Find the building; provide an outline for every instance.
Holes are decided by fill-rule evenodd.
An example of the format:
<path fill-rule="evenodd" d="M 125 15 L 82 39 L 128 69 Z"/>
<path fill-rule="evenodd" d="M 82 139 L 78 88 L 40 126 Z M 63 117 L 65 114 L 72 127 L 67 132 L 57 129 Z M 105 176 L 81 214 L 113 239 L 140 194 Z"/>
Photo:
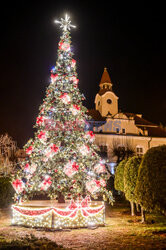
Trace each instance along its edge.
<path fill-rule="evenodd" d="M 105 68 L 99 85 L 100 89 L 95 98 L 95 109 L 88 110 L 88 114 L 93 118 L 89 121 L 90 129 L 94 131 L 95 135 L 95 140 L 96 144 L 100 147 L 101 152 L 106 154 L 110 162 L 110 167 L 112 172 L 114 172 L 114 167 L 118 161 L 118 157 L 115 153 L 115 149 L 120 152 L 121 156 L 124 152 L 131 151 L 135 154 L 139 155 L 143 155 L 148 149 L 152 147 L 161 145 L 166 143 L 166 131 L 162 128 L 155 124 L 143 118 L 142 114 L 136 114 L 132 113 L 120 112 L 118 108 L 118 101 L 119 99 L 113 91 L 113 84 L 106 68 Z"/>

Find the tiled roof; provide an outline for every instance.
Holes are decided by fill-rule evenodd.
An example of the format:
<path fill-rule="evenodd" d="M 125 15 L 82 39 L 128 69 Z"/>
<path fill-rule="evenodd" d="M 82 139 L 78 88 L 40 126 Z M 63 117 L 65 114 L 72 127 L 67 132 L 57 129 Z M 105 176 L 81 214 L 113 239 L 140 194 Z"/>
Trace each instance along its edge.
<path fill-rule="evenodd" d="M 131 117 L 133 117 L 135 121 L 135 124 L 138 125 L 143 125 L 152 126 L 156 126 L 157 128 L 157 125 L 151 122 L 146 120 L 146 119 L 143 118 L 138 116 L 137 114 L 131 113 L 124 113 L 128 118 Z"/>
<path fill-rule="evenodd" d="M 111 80 L 109 74 L 106 67 L 105 69 L 104 67 L 104 71 L 101 78 L 100 84 L 105 83 L 111 83 Z"/>
<path fill-rule="evenodd" d="M 111 93 L 111 90 L 107 88 L 103 89 L 100 89 L 98 93 L 100 96 L 101 96 L 107 92 L 109 92 L 110 91 Z"/>
<path fill-rule="evenodd" d="M 88 115 L 92 117 L 93 120 L 98 121 L 105 121 L 106 119 L 106 117 L 102 117 L 99 111 L 98 111 L 94 109 L 90 109 L 89 111 L 88 109 Z"/>
<path fill-rule="evenodd" d="M 157 125 L 151 122 L 144 119 L 133 113 L 124 113 L 128 118 L 131 117 L 133 117 L 135 121 L 136 126 L 140 128 L 144 128 L 143 127 L 148 131 L 148 136 L 157 137 L 166 137 L 166 132 L 165 130 L 161 128 Z M 93 120 L 98 121 L 106 121 L 106 117 L 102 117 L 99 111 L 98 111 L 94 109 L 90 109 L 89 111 L 88 109 L 88 115 L 90 115 L 91 116 Z"/>
<path fill-rule="evenodd" d="M 148 132 L 148 136 L 157 137 L 166 137 L 166 131 L 158 126 L 159 127 L 147 127 Z"/>
<path fill-rule="evenodd" d="M 166 137 L 166 131 L 157 125 L 143 118 L 138 116 L 137 114 L 131 113 L 125 113 L 125 114 L 129 119 L 129 117 L 133 117 L 135 121 L 136 126 L 140 128 L 144 128 L 143 127 L 148 131 L 148 136 L 157 137 Z"/>

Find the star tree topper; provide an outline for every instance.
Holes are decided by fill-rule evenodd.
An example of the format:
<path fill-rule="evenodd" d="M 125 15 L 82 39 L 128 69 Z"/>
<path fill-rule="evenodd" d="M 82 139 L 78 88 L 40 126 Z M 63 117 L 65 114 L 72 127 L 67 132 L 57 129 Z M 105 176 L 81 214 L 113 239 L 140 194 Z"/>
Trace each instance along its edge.
<path fill-rule="evenodd" d="M 72 25 L 71 22 L 70 18 L 66 13 L 65 18 L 66 19 L 61 18 L 61 21 L 56 20 L 53 22 L 58 23 L 60 24 L 60 28 L 62 28 L 64 32 L 65 31 L 70 30 L 71 26 L 72 28 L 76 28 L 76 26 Z"/>

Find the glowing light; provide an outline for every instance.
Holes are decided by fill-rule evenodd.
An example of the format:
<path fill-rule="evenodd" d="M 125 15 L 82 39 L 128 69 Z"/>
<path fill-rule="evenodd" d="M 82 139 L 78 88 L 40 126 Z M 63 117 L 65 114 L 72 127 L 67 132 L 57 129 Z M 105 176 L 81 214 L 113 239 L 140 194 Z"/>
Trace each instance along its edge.
<path fill-rule="evenodd" d="M 76 28 L 76 26 L 71 24 L 71 22 L 70 18 L 66 13 L 65 18 L 66 19 L 61 18 L 61 21 L 56 20 L 53 22 L 60 24 L 60 28 L 62 28 L 64 32 L 65 31 L 70 30 L 70 28 Z"/>
<path fill-rule="evenodd" d="M 86 145 L 82 145 L 79 150 L 81 151 L 79 152 L 83 153 L 81 154 L 85 156 L 86 155 L 89 153 L 89 147 Z"/>
<path fill-rule="evenodd" d="M 105 223 L 105 207 L 103 202 L 100 206 L 96 202 L 92 205 L 89 206 L 85 199 L 80 203 L 70 203 L 70 205 L 63 209 L 58 208 L 54 207 L 34 208 L 30 207 L 18 206 L 12 205 L 13 214 L 12 223 L 14 225 L 21 225 L 30 227 L 34 227 L 57 228 L 55 229 L 64 228 L 77 228 L 93 226 L 103 226 Z"/>
<path fill-rule="evenodd" d="M 70 96 L 66 93 L 65 93 L 61 95 L 60 98 L 64 104 L 69 104 L 71 100 Z"/>

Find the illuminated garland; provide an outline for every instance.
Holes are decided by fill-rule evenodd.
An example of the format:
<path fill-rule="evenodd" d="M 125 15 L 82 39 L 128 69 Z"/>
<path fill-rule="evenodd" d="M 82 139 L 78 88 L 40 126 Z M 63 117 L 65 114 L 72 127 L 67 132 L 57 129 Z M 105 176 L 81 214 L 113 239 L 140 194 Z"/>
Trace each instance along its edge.
<path fill-rule="evenodd" d="M 86 208 L 85 206 L 87 199 L 87 198 L 82 201 L 82 204 L 71 201 L 70 205 L 64 209 L 60 209 L 55 207 L 39 208 L 26 207 L 13 205 L 12 207 L 13 211 L 13 217 L 12 224 L 17 225 L 21 225 L 33 227 L 57 228 L 76 228 L 101 225 L 104 225 L 105 219 L 104 212 L 105 214 L 105 208 L 104 204 L 99 206 L 92 207 L 87 204 Z"/>
<path fill-rule="evenodd" d="M 36 216 L 43 215 L 51 211 L 53 209 L 51 208 L 41 209 L 37 209 L 23 208 L 19 206 L 13 206 L 13 209 L 20 213 L 20 214 L 30 216 Z"/>

